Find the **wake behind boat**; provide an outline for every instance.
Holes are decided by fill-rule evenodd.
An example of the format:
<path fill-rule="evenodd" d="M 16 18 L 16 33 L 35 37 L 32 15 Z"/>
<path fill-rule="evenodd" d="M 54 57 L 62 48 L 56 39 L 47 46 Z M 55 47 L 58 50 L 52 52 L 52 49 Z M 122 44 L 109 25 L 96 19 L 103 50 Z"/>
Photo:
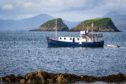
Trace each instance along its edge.
<path fill-rule="evenodd" d="M 103 34 L 101 33 L 94 34 L 93 31 L 93 24 L 91 24 L 92 28 L 92 32 L 90 33 L 89 34 L 88 29 L 85 31 L 80 31 L 80 37 L 57 37 L 57 20 L 56 22 L 56 38 L 47 37 L 48 47 L 103 47 L 104 45 Z"/>

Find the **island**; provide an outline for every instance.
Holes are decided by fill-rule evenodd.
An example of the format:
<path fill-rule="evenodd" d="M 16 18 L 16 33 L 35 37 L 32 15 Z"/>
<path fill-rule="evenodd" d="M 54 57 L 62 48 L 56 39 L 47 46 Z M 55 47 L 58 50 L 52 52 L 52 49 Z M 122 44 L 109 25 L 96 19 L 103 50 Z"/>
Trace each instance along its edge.
<path fill-rule="evenodd" d="M 41 25 L 40 26 L 39 28 L 31 30 L 32 31 L 55 31 L 56 29 L 56 24 L 57 26 L 57 31 L 68 31 L 69 29 L 66 24 L 64 24 L 62 19 L 60 18 L 56 18 L 58 19 L 53 19 L 48 21 Z"/>
<path fill-rule="evenodd" d="M 91 23 L 92 24 L 93 23 L 94 24 L 93 31 L 98 32 L 119 32 L 119 31 L 116 27 L 111 19 L 112 18 L 95 18 L 97 19 L 92 19 L 86 20 L 82 22 L 73 28 L 72 28 L 68 31 L 74 31 L 74 32 L 78 31 L 87 30 L 92 31 Z"/>

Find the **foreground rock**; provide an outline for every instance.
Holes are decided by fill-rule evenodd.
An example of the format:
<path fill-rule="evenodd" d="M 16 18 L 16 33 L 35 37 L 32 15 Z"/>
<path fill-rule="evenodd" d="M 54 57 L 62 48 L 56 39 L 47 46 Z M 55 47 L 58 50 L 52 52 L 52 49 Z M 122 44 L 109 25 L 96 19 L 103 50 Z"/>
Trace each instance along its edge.
<path fill-rule="evenodd" d="M 9 84 L 11 83 L 26 84 L 42 84 L 55 83 L 59 83 L 57 84 L 64 83 L 74 83 L 78 81 L 91 82 L 101 81 L 108 82 L 125 82 L 126 80 L 126 76 L 122 74 L 121 73 L 116 75 L 112 75 L 101 77 L 96 77 L 84 75 L 78 76 L 74 74 L 65 74 L 67 73 L 61 74 L 62 73 L 58 74 L 50 73 L 44 71 L 41 71 L 37 72 L 31 72 L 25 75 L 24 77 L 18 76 L 17 77 L 13 75 L 11 75 L 3 77 L 0 78 L 0 82 L 8 82 Z"/>
<path fill-rule="evenodd" d="M 94 27 L 93 28 L 94 31 L 96 32 L 100 31 L 98 32 L 119 32 L 119 31 L 114 24 L 110 18 L 95 18 L 97 19 L 92 19 L 86 20 L 82 22 L 78 25 L 75 27 L 71 29 L 69 30 L 71 31 L 75 31 L 73 32 L 79 31 L 86 30 L 89 29 L 87 30 L 92 31 L 92 29 L 91 24 L 94 23 Z"/>

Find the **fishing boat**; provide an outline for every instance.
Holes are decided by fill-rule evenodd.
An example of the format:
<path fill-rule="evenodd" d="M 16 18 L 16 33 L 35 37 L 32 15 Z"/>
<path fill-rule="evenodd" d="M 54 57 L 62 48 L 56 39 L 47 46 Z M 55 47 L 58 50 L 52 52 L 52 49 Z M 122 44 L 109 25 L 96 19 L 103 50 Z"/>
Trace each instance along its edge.
<path fill-rule="evenodd" d="M 103 47 L 104 45 L 103 34 L 101 33 L 94 33 L 93 30 L 93 23 L 91 24 L 92 30 L 93 31 L 89 32 L 88 29 L 85 31 L 80 31 L 80 36 L 78 37 L 63 37 L 59 36 L 58 38 L 57 33 L 57 20 L 56 22 L 56 37 L 55 38 L 49 37 L 47 37 L 48 48 L 49 47 Z"/>

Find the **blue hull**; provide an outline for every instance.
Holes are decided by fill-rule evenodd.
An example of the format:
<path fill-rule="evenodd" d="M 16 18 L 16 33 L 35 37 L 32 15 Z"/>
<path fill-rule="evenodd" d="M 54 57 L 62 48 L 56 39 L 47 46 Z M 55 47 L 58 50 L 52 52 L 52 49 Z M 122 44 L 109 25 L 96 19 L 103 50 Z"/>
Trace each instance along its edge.
<path fill-rule="evenodd" d="M 85 42 L 81 44 L 74 42 L 66 42 L 54 40 L 47 37 L 48 47 L 103 47 L 104 45 L 104 41 L 96 42 Z"/>

